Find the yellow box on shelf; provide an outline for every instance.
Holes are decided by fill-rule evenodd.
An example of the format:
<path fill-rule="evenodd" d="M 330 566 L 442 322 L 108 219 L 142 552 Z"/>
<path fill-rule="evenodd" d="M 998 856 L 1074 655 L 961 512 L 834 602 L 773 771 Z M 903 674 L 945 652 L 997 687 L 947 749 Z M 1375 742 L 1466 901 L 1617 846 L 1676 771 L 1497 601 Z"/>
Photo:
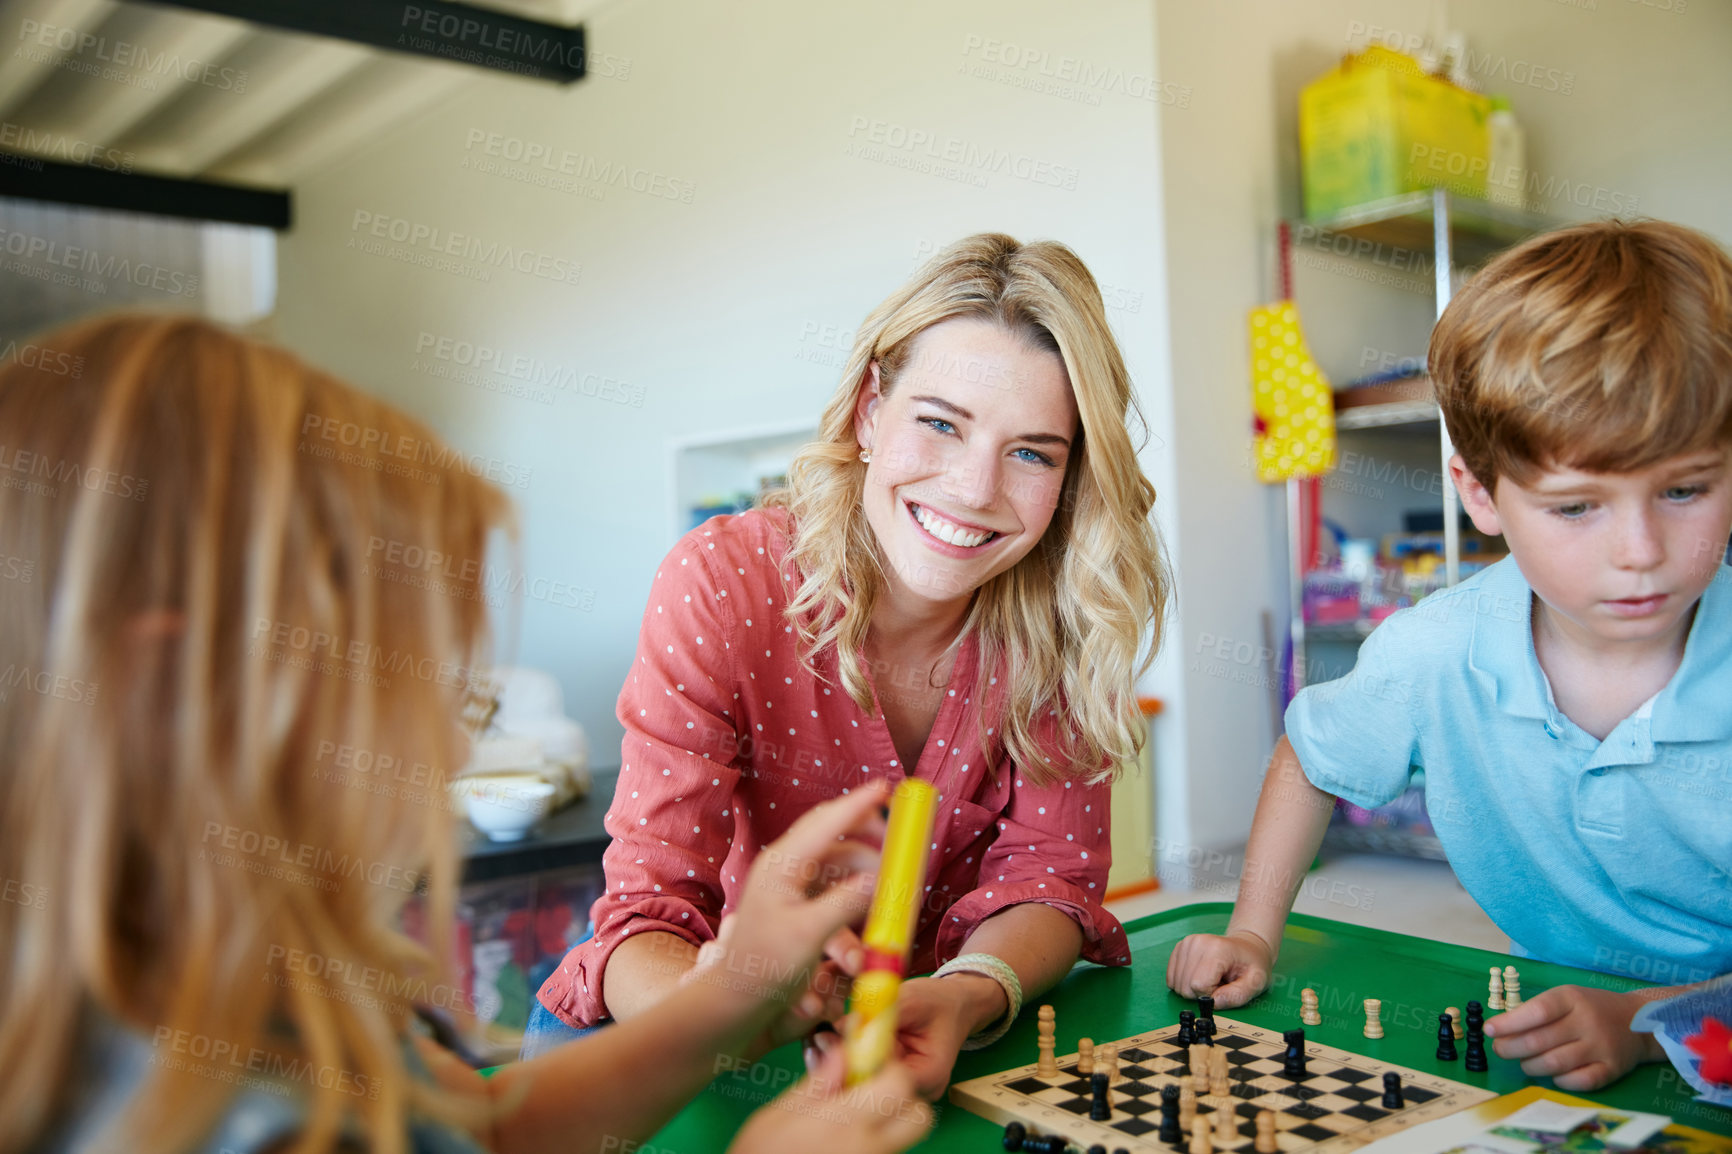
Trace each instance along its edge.
<path fill-rule="evenodd" d="M 1457 195 L 1485 198 L 1490 155 L 1488 121 L 1493 105 L 1489 97 L 1462 89 L 1444 78 L 1427 74 L 1413 57 L 1377 45 L 1343 59 L 1340 65 L 1304 88 L 1300 96 L 1300 132 L 1305 212 L 1314 221 L 1372 201 L 1440 185 Z"/>

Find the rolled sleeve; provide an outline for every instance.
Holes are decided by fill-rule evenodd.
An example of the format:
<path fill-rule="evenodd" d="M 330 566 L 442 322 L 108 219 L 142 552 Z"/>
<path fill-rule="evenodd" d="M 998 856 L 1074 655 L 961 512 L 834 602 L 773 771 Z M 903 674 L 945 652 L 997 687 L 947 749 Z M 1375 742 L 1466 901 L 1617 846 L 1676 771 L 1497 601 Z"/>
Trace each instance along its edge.
<path fill-rule="evenodd" d="M 619 698 L 617 714 L 625 729 L 616 792 L 604 824 L 612 840 L 603 857 L 607 889 L 592 908 L 593 937 L 573 948 L 538 993 L 542 1004 L 571 1025 L 590 1026 L 607 1017 L 602 978 L 614 948 L 632 934 L 661 930 L 697 946 L 714 937 L 725 903 L 721 875 L 733 842 L 737 746 L 732 695 L 732 618 L 727 587 L 708 562 L 702 528 L 688 535 L 664 560 L 651 587 L 633 665 Z"/>
<path fill-rule="evenodd" d="M 1377 627 L 1360 646 L 1355 666 L 1347 676 L 1302 689 L 1285 714 L 1286 734 L 1308 779 L 1318 788 L 1366 809 L 1385 805 L 1402 795 L 1419 760 L 1420 737 L 1412 705 L 1420 691 L 1401 658 L 1413 641 L 1411 625 L 1398 614 Z"/>
<path fill-rule="evenodd" d="M 936 950 L 940 961 L 957 956 L 981 923 L 1010 906 L 1030 902 L 1046 904 L 1070 916 L 1083 932 L 1082 959 L 1105 965 L 1129 965 L 1129 949 L 1121 924 L 1102 905 L 1110 864 L 1111 784 L 1064 780 L 1040 787 L 1018 775 L 1012 781 L 1008 803 L 998 818 L 998 835 L 983 857 L 978 888 L 962 896 L 946 913 Z"/>

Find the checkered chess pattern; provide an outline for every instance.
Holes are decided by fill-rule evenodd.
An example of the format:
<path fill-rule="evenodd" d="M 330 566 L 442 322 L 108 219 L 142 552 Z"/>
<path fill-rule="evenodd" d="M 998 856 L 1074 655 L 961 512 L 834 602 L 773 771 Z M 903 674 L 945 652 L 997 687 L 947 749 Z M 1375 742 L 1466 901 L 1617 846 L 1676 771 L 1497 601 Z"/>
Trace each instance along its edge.
<path fill-rule="evenodd" d="M 1293 1079 L 1283 1073 L 1285 1045 L 1279 1033 L 1216 1016 L 1215 1045 L 1227 1050 L 1231 1093 L 1227 1099 L 1198 1095 L 1197 1115 L 1209 1117 L 1213 1136 L 1216 1110 L 1231 1109 L 1237 1117 L 1237 1144 L 1214 1146 L 1218 1153 L 1253 1154 L 1255 1114 L 1266 1108 L 1276 1114 L 1276 1141 L 1281 1154 L 1328 1154 L 1351 1150 L 1396 1131 L 1495 1097 L 1496 1093 L 1307 1041 L 1307 1074 Z M 957 1084 L 950 1091 L 951 1102 L 998 1123 L 1022 1121 L 1032 1133 L 1059 1133 L 1083 1148 L 1095 1143 L 1141 1152 L 1189 1150 L 1189 1132 L 1173 1147 L 1158 1141 L 1162 1087 L 1190 1080 L 1188 1050 L 1176 1043 L 1176 1025 L 1119 1041 L 1119 1081 L 1111 1089 L 1112 1117 L 1103 1123 L 1089 1119 L 1093 1091 L 1089 1079 L 1077 1075 L 1075 1053 L 1059 1059 L 1059 1076 L 1040 1077 L 1034 1064 Z M 1382 1107 L 1382 1073 L 1392 1070 L 1401 1073 L 1405 1106 L 1397 1111 Z"/>

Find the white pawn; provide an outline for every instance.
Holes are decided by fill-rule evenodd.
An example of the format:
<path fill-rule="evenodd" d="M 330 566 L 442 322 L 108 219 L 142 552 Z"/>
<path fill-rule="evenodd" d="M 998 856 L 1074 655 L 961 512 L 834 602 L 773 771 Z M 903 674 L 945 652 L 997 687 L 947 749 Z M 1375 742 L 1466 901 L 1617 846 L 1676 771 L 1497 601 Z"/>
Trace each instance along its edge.
<path fill-rule="evenodd" d="M 1512 965 L 1505 967 L 1503 976 L 1504 984 L 1504 1010 L 1513 1010 L 1519 1007 L 1522 1003 L 1520 976 L 1516 968 Z"/>
<path fill-rule="evenodd" d="M 1486 1005 L 1487 1009 L 1501 1011 L 1505 1009 L 1502 971 L 1494 965 L 1490 970 L 1489 993 Z"/>
<path fill-rule="evenodd" d="M 1208 1051 L 1212 1048 L 1199 1043 L 1190 1046 L 1190 1069 L 1193 1091 L 1200 1096 L 1208 1093 L 1209 1085 L 1209 1070 Z"/>
<path fill-rule="evenodd" d="M 1462 1040 L 1464 1036 L 1464 1029 L 1462 1016 L 1460 1010 L 1456 1007 L 1446 1007 L 1446 1012 L 1451 1018 L 1452 1035 L 1457 1040 Z"/>
<path fill-rule="evenodd" d="M 1322 1024 L 1319 1006 L 1319 999 L 1314 989 L 1306 988 L 1301 991 L 1301 1006 L 1300 1017 L 1302 1025 L 1309 1026 L 1317 1026 Z"/>
<path fill-rule="evenodd" d="M 1214 1154 L 1214 1150 L 1207 1116 L 1199 1114 L 1194 1117 L 1192 1127 L 1192 1136 L 1190 1146 L 1190 1154 Z"/>
<path fill-rule="evenodd" d="M 1182 1131 L 1191 1129 L 1196 1116 L 1197 1096 L 1191 1084 L 1187 1082 L 1183 1082 L 1180 1089 L 1179 1104 L 1179 1123 Z"/>
<path fill-rule="evenodd" d="M 1092 1040 L 1088 1038 L 1081 1038 L 1079 1042 L 1077 1072 L 1080 1077 L 1089 1077 L 1093 1071 L 1093 1056 L 1094 1046 Z"/>
<path fill-rule="evenodd" d="M 1226 1150 L 1237 1144 L 1240 1139 L 1237 1127 L 1237 1117 L 1234 1105 L 1231 1100 L 1217 1107 L 1214 1114 L 1216 1125 L 1214 1141 L 1217 1149 Z"/>
<path fill-rule="evenodd" d="M 1122 1081 L 1123 1077 L 1119 1070 L 1118 1049 L 1116 1044 L 1098 1046 L 1096 1052 L 1095 1072 L 1103 1072 L 1107 1074 L 1109 1086 L 1116 1085 Z"/>
<path fill-rule="evenodd" d="M 1226 1049 L 1217 1047 L 1210 1047 L 1210 1066 L 1209 1093 L 1212 1097 L 1221 1098 L 1231 1097 L 1231 1088 L 1229 1066 Z"/>
<path fill-rule="evenodd" d="M 1384 1037 L 1384 1031 L 1380 1021 L 1381 1003 L 1380 999 L 1365 999 L 1363 1004 L 1366 1017 L 1363 1033 L 1365 1037 L 1373 1039 L 1380 1039 Z"/>

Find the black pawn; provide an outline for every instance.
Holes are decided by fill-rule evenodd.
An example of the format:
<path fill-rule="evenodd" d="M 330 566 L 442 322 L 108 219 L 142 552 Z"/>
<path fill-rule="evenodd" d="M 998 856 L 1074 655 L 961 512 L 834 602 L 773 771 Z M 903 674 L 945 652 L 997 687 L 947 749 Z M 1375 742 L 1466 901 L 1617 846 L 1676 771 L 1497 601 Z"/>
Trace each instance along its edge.
<path fill-rule="evenodd" d="M 1383 1095 L 1381 1101 L 1383 1108 L 1391 1110 L 1397 1110 L 1405 1107 L 1400 1074 L 1392 1070 L 1383 1074 Z"/>
<path fill-rule="evenodd" d="M 1215 1023 L 1213 1017 L 1198 1017 L 1194 1025 L 1195 1043 L 1207 1046 L 1212 1046 L 1215 1032 Z"/>
<path fill-rule="evenodd" d="M 1106 1148 L 1102 1145 L 1097 1143 L 1088 1148 L 1087 1154 L 1107 1154 Z"/>
<path fill-rule="evenodd" d="M 1209 1019 L 1213 1030 L 1214 999 L 1209 994 L 1198 997 L 1198 1019 Z"/>
<path fill-rule="evenodd" d="M 1091 1077 L 1093 1096 L 1090 1113 L 1091 1121 L 1108 1121 L 1111 1117 L 1111 1108 L 1109 1103 L 1108 1076 L 1105 1072 L 1095 1072 Z"/>
<path fill-rule="evenodd" d="M 1167 1084 L 1162 1090 L 1160 1107 L 1161 1119 L 1158 1140 L 1164 1143 L 1177 1143 L 1182 1141 L 1184 1137 L 1179 1122 L 1179 1106 L 1180 1090 L 1176 1084 Z"/>
<path fill-rule="evenodd" d="M 1194 1024 L 1196 1016 L 1192 1011 L 1180 1011 L 1179 1018 L 1179 1027 L 1176 1039 L 1176 1044 L 1182 1046 L 1188 1046 L 1195 1043 L 1195 1037 Z"/>
<path fill-rule="evenodd" d="M 1025 1140 L 1024 1149 L 1029 1154 L 1065 1154 L 1069 1144 L 1063 1135 L 1050 1135 L 1031 1137 Z"/>
<path fill-rule="evenodd" d="M 1026 1136 L 1026 1127 L 1021 1122 L 1013 1121 L 1005 1127 L 1003 1139 L 1003 1150 L 1015 1152 L 1023 1150 Z"/>
<path fill-rule="evenodd" d="M 1449 1061 L 1456 1061 L 1458 1056 L 1454 1040 L 1452 1015 L 1445 1013 L 1439 1015 L 1438 1036 L 1438 1043 L 1435 1056 L 1438 1060 Z"/>
<path fill-rule="evenodd" d="M 1283 1062 L 1283 1074 L 1293 1078 L 1304 1078 L 1307 1074 L 1307 1058 L 1304 1047 L 1305 1043 L 1305 1035 L 1303 1029 L 1293 1029 L 1284 1032 L 1283 1037 L 1286 1046 Z"/>

